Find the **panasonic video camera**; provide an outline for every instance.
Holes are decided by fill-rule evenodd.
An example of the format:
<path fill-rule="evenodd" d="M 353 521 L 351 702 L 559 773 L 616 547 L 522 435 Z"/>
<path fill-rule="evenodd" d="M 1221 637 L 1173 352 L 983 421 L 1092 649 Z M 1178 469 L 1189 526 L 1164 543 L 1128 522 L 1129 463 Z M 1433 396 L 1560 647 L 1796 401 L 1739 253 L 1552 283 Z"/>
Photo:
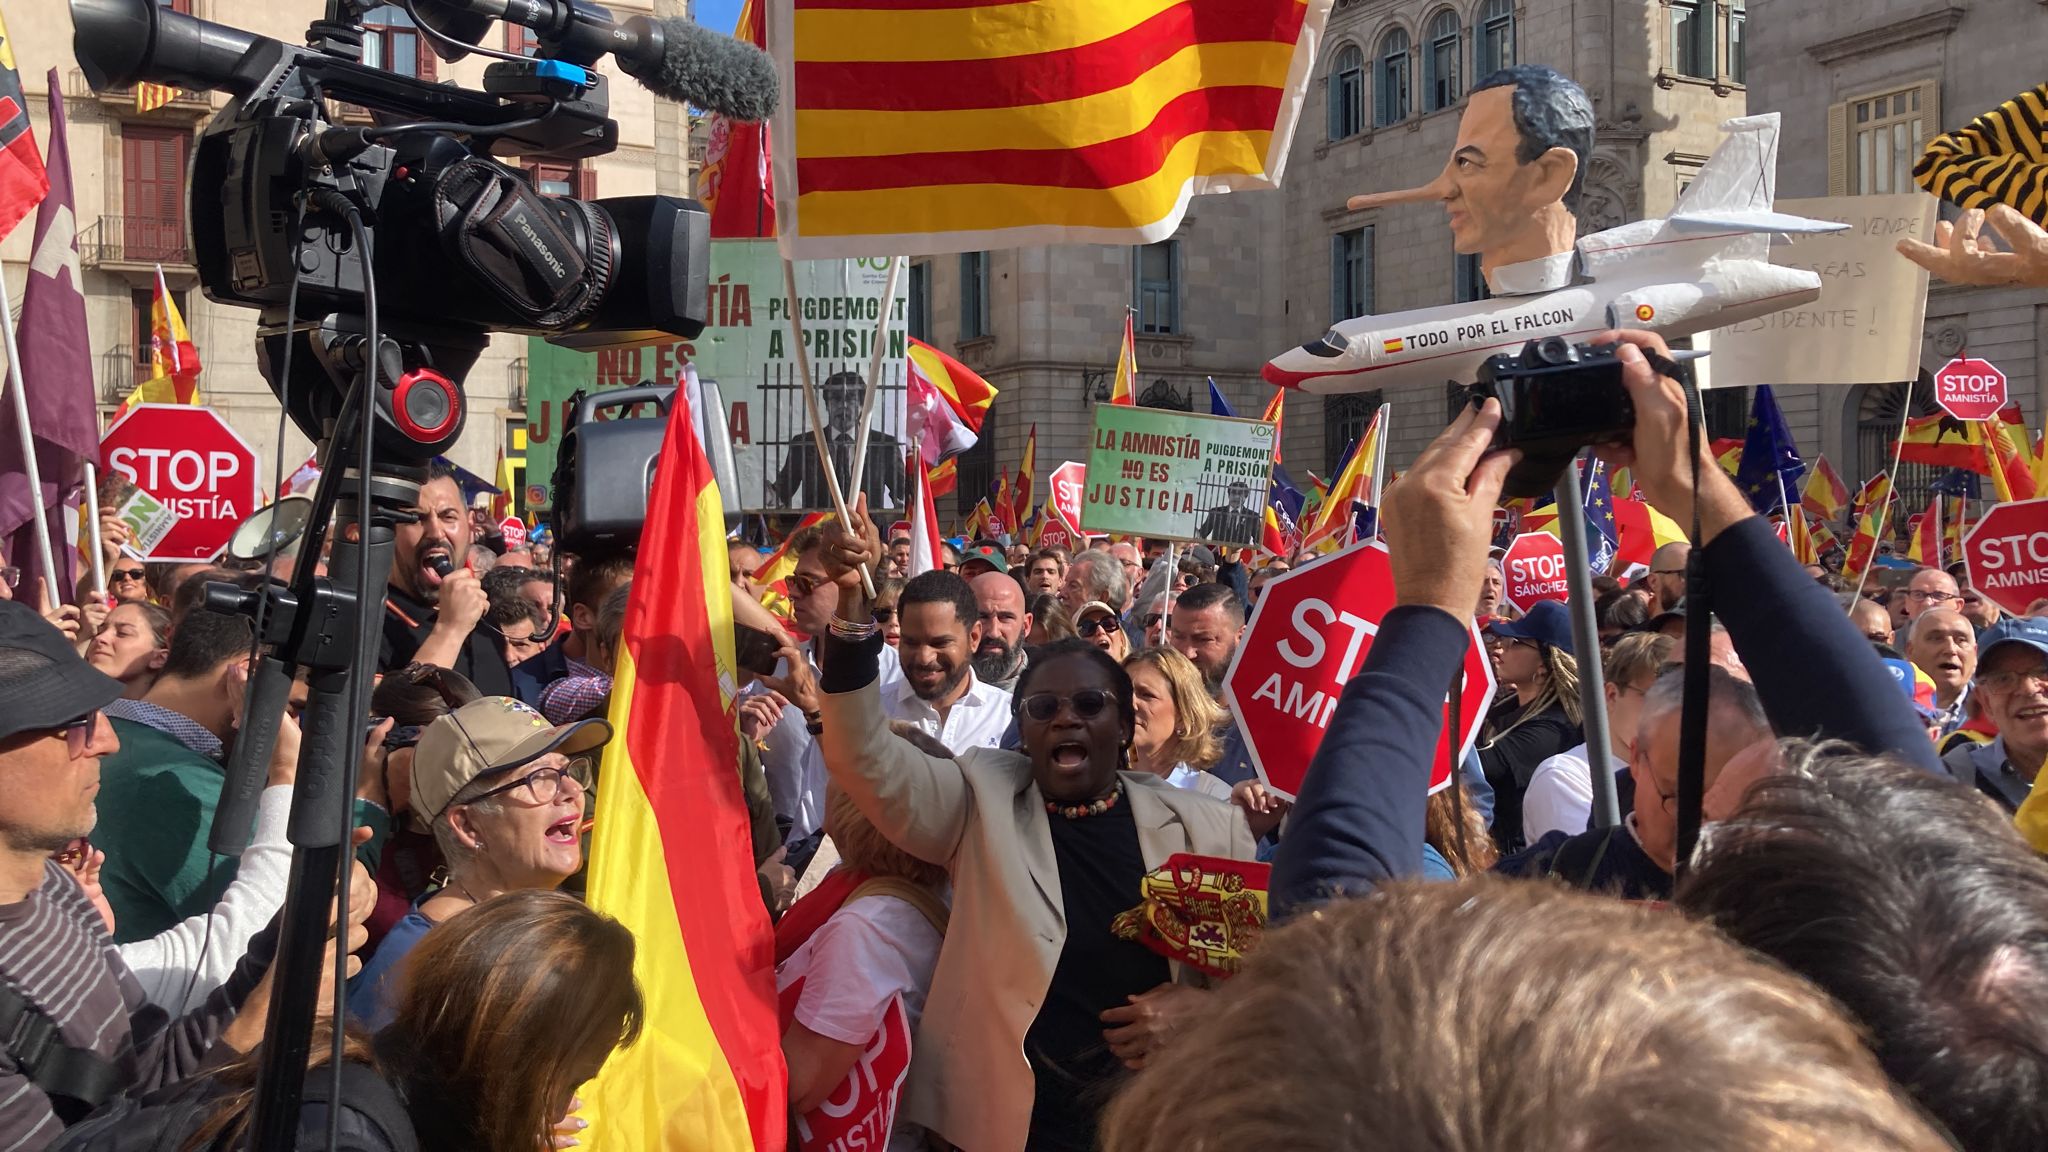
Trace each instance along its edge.
<path fill-rule="evenodd" d="M 1588 445 L 1628 442 L 1635 423 L 1634 405 L 1622 383 L 1617 344 L 1573 344 L 1559 336 L 1528 342 L 1519 353 L 1494 355 L 1480 367 L 1478 381 L 1465 389 L 1466 402 L 1476 406 L 1491 398 L 1498 399 L 1503 414 L 1492 445 L 1495 450 L 1520 449 L 1524 457 L 1509 473 L 1501 494 L 1507 498 L 1537 497 L 1549 492 L 1566 466 Z"/>

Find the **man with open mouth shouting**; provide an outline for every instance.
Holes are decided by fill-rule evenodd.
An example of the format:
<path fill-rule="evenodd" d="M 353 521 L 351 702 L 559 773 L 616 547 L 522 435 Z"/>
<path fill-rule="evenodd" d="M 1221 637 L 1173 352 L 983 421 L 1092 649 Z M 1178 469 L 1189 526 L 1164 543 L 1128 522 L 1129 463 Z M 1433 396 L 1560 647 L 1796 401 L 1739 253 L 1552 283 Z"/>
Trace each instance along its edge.
<path fill-rule="evenodd" d="M 470 530 L 460 488 L 450 471 L 437 463 L 420 489 L 414 522 L 396 526 L 394 556 L 384 603 L 384 629 L 378 669 L 383 673 L 415 662 L 438 665 L 464 674 L 486 695 L 512 695 L 514 685 L 501 647 L 487 629 L 478 626 L 490 604 L 477 575 L 469 569 Z"/>
<path fill-rule="evenodd" d="M 884 689 L 878 676 L 882 641 L 864 596 L 858 568 L 876 565 L 885 553 L 863 504 L 857 504 L 848 526 L 832 525 L 820 552 L 826 576 L 838 585 L 838 601 L 824 639 L 820 743 L 829 775 L 884 836 L 917 859 L 946 866 L 953 880 L 951 918 L 919 1029 L 901 1115 L 959 1148 L 1079 1151 L 1094 1148 L 1098 1113 L 1125 1069 L 1144 1066 L 1177 1024 L 1208 1008 L 1200 975 L 1112 932 L 1112 919 L 1138 903 L 1140 878 L 1179 851 L 1249 860 L 1255 850 L 1248 826 L 1231 806 L 1129 768 L 1134 716 L 1131 678 L 1110 655 L 1083 641 L 1061 641 L 1036 651 L 1019 680 L 1015 700 L 1021 752 L 972 746 L 953 759 L 932 758 L 892 732 L 884 720 Z"/>

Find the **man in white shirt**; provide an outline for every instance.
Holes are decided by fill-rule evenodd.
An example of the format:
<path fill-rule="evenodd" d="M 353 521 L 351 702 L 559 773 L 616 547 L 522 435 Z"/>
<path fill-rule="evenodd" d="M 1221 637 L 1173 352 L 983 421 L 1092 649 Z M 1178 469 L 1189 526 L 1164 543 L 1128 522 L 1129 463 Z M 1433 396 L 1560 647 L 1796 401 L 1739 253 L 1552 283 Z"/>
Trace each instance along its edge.
<path fill-rule="evenodd" d="M 971 664 L 982 636 L 979 605 L 968 581 L 953 573 L 931 571 L 915 577 L 905 585 L 897 603 L 901 628 L 897 654 L 902 675 L 892 682 L 885 678 L 881 688 L 883 711 L 889 718 L 911 723 L 958 755 L 976 747 L 998 747 L 1012 719 L 1011 693 L 979 680 Z"/>
<path fill-rule="evenodd" d="M 1633 632 L 1620 637 L 1607 653 L 1603 663 L 1610 746 L 1609 772 L 1619 773 L 1629 765 L 1631 748 L 1637 738 L 1644 695 L 1666 663 L 1677 658 L 1677 641 L 1654 632 Z M 1592 780 L 1588 745 L 1583 744 L 1542 761 L 1532 776 L 1523 801 L 1524 836 L 1530 845 L 1553 830 L 1575 836 L 1588 830 L 1592 807 Z M 1621 812 L 1629 812 L 1629 800 L 1622 798 Z"/>

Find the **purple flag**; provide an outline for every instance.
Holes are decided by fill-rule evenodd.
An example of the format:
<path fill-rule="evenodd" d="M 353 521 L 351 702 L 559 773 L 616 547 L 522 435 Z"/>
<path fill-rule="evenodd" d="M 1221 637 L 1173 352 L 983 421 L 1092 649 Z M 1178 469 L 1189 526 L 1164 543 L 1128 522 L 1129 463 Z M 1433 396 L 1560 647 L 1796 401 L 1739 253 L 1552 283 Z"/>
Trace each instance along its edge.
<path fill-rule="evenodd" d="M 6 559 L 24 570 L 18 597 L 32 599 L 35 578 L 43 574 L 34 539 L 32 519 L 40 508 L 48 516 L 49 532 L 59 571 L 51 582 L 50 595 L 60 603 L 71 599 L 78 556 L 67 544 L 66 526 L 82 494 L 82 462 L 98 458 L 99 429 L 93 384 L 91 348 L 76 239 L 77 229 L 63 101 L 55 68 L 48 75 L 51 125 L 46 162 L 50 185 L 35 217 L 33 249 L 17 332 L 22 377 L 43 491 L 31 494 L 23 464 L 21 440 L 12 401 L 0 405 L 0 536 L 6 537 Z"/>

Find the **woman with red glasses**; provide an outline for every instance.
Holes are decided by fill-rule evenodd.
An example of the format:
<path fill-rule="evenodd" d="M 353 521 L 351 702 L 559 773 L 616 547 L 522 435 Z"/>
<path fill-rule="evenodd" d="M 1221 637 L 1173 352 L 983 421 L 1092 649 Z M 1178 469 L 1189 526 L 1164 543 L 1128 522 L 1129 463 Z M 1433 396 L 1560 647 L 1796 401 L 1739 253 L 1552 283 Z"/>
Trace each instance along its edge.
<path fill-rule="evenodd" d="M 1140 903 L 1140 880 L 1178 852 L 1251 860 L 1255 847 L 1245 822 L 1227 803 L 1173 787 L 1155 774 L 1131 770 L 1135 715 L 1131 678 L 1110 654 L 1083 639 L 1058 642 L 1035 653 L 1015 692 L 1021 750 L 973 749 L 954 759 L 933 758 L 891 733 L 882 715 L 878 679 L 882 638 L 862 590 L 860 568 L 878 565 L 883 545 L 862 503 L 851 517 L 851 532 L 834 524 L 821 552 L 839 599 L 824 640 L 821 749 L 831 778 L 887 838 L 915 858 L 947 867 L 954 883 L 951 918 L 919 1031 L 900 1115 L 961 1148 L 1093 1149 L 1099 1112 L 1127 1068 L 1140 1068 L 1178 1021 L 1206 1008 L 1202 976 L 1112 931 L 1112 920 Z"/>

